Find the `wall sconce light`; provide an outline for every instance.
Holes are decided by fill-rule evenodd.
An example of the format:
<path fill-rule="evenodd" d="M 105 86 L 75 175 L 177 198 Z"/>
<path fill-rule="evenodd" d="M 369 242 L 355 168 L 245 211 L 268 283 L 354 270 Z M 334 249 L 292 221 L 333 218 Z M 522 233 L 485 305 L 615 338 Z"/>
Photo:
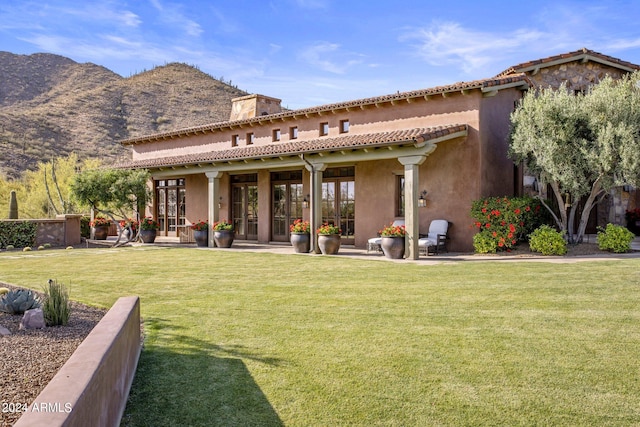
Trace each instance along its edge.
<path fill-rule="evenodd" d="M 309 194 L 304 197 L 302 202 L 302 206 L 304 209 L 308 209 L 309 208 L 309 204 L 310 196 Z"/>
<path fill-rule="evenodd" d="M 426 199 L 427 191 L 425 190 L 423 190 L 418 200 L 418 207 L 422 207 L 420 208 L 426 207 Z"/>
<path fill-rule="evenodd" d="M 222 208 L 222 203 L 223 197 L 221 196 L 219 197 L 218 208 Z"/>

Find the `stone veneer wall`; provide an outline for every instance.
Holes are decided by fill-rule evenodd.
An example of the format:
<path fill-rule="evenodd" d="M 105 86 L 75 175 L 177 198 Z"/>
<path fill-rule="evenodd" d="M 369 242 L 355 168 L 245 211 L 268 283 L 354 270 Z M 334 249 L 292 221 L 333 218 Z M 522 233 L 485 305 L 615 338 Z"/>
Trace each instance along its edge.
<path fill-rule="evenodd" d="M 48 243 L 54 246 L 69 246 L 76 245 L 81 243 L 81 236 L 80 225 L 82 215 L 59 215 L 54 219 L 32 219 L 4 220 L 2 221 L 25 222 L 25 221 L 37 224 L 35 247 Z"/>
<path fill-rule="evenodd" d="M 536 87 L 549 87 L 558 88 L 564 82 L 569 90 L 585 90 L 590 86 L 599 83 L 606 75 L 610 75 L 613 79 L 620 79 L 625 72 L 618 69 L 613 68 L 594 62 L 587 62 L 586 64 L 579 62 L 574 62 L 546 68 L 541 68 L 539 72 L 534 74 L 530 72 L 527 74 Z"/>

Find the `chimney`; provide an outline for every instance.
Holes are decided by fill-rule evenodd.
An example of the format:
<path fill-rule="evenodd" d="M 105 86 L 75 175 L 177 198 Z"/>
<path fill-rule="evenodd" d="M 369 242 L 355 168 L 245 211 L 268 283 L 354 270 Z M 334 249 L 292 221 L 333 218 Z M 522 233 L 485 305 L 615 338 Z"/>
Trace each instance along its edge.
<path fill-rule="evenodd" d="M 281 112 L 281 100 L 279 99 L 257 94 L 254 94 L 232 99 L 232 107 L 230 117 L 230 121 L 247 119 L 263 115 L 275 114 Z"/>

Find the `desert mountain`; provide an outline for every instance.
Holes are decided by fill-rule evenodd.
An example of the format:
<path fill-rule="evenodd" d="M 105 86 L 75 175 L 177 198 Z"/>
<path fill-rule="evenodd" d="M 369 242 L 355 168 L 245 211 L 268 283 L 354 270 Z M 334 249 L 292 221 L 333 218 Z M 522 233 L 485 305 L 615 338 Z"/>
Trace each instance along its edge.
<path fill-rule="evenodd" d="M 127 154 L 117 142 L 122 139 L 228 120 L 231 109 L 231 99 L 248 93 L 185 64 L 172 63 L 125 78 L 101 66 L 89 63 L 80 64 L 61 56 L 48 54 L 18 55 L 0 51 L 0 176 L 17 177 L 25 170 L 32 169 L 41 161 L 75 152 L 81 157 L 115 158 Z"/>

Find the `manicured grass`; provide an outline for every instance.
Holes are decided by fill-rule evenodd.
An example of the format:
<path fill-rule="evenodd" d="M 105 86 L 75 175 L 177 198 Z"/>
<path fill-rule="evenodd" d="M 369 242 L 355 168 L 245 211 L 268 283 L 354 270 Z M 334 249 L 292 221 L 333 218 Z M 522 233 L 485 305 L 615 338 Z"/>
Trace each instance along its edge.
<path fill-rule="evenodd" d="M 0 254 L 0 280 L 40 289 L 49 277 L 71 286 L 71 298 L 107 308 L 121 295 L 140 295 L 147 339 L 123 423 L 127 426 L 220 426 L 437 425 L 638 425 L 640 421 L 640 385 L 638 365 L 640 350 L 640 260 L 587 262 L 574 264 L 467 262 L 433 266 L 331 257 L 168 248 L 132 248 Z"/>

